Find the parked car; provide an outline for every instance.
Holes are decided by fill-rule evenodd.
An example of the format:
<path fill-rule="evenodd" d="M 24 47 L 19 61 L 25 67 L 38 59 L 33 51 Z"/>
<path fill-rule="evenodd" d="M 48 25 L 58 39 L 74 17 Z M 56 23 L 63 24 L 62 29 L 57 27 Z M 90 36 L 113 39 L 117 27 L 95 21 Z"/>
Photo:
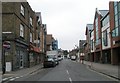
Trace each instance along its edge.
<path fill-rule="evenodd" d="M 44 68 L 49 67 L 55 67 L 56 65 L 56 63 L 54 59 L 50 57 L 46 56 L 48 57 L 45 57 L 44 62 L 43 64 Z"/>
<path fill-rule="evenodd" d="M 57 57 L 52 58 L 55 60 L 56 65 L 60 64 L 59 63 L 59 61 Z"/>
<path fill-rule="evenodd" d="M 63 60 L 62 59 L 61 55 L 59 55 L 58 58 L 59 61 Z"/>

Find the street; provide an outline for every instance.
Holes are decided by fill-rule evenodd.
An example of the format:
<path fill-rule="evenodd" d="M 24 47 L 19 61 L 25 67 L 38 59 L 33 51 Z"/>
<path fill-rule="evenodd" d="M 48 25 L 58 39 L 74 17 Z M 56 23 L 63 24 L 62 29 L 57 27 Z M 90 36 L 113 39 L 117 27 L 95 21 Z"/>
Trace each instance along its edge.
<path fill-rule="evenodd" d="M 61 81 L 72 82 L 70 83 L 77 81 L 109 81 L 109 82 L 110 83 L 110 81 L 116 81 L 114 79 L 101 74 L 89 69 L 86 65 L 79 63 L 81 62 L 72 61 L 69 59 L 65 59 L 61 61 L 60 64 L 55 67 L 51 68 L 43 68 L 33 73 L 31 73 L 31 74 L 24 77 L 18 78 L 14 80 L 10 80 L 15 82 L 16 80 L 17 82 L 20 81 Z"/>

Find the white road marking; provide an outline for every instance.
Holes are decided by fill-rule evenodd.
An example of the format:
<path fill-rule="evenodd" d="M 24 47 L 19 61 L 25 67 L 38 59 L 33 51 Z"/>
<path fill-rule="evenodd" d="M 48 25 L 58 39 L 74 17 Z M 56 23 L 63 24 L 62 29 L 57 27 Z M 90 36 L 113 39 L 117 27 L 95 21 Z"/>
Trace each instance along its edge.
<path fill-rule="evenodd" d="M 12 78 L 14 77 L 10 77 L 8 78 Z"/>
<path fill-rule="evenodd" d="M 72 83 L 72 79 L 71 78 L 68 70 L 66 70 L 67 73 L 69 77 L 69 81 Z"/>
<path fill-rule="evenodd" d="M 69 73 L 67 69 L 66 71 L 69 76 Z"/>
<path fill-rule="evenodd" d="M 14 77 L 10 77 L 2 79 L 3 81 L 7 80 L 11 78 L 12 78 Z"/>
<path fill-rule="evenodd" d="M 21 77 L 15 77 L 17 79 Z"/>
<path fill-rule="evenodd" d="M 71 83 L 72 83 L 72 79 L 70 77 L 69 79 Z"/>
<path fill-rule="evenodd" d="M 10 81 L 12 81 L 16 79 L 17 78 L 14 78 L 10 79 Z"/>
<path fill-rule="evenodd" d="M 1 79 L 4 81 L 10 78 L 3 78 L 5 79 Z"/>
<path fill-rule="evenodd" d="M 3 81 L 10 79 L 8 80 L 12 81 L 19 78 L 23 77 L 25 76 L 21 76 L 19 77 L 12 77 L 4 78 Z"/>
<path fill-rule="evenodd" d="M 25 76 L 21 76 L 19 77 L 23 77 Z"/>

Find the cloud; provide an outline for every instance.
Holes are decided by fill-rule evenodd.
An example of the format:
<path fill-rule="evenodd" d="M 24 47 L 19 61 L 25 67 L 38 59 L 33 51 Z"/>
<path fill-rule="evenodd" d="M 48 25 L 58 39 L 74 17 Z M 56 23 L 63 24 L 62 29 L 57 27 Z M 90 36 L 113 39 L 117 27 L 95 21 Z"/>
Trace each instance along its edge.
<path fill-rule="evenodd" d="M 53 34 L 54 37 L 58 39 L 60 48 L 67 49 L 72 49 L 74 45 L 78 45 L 78 41 L 82 39 L 85 39 L 85 34 L 86 24 L 91 23 L 93 23 L 94 16 L 95 12 L 95 8 L 98 7 L 98 9 L 102 9 L 105 10 L 109 8 L 109 0 L 27 0 L 30 4 L 33 10 L 37 11 L 42 13 L 42 17 L 43 23 L 47 24 L 47 27 L 48 33 Z"/>

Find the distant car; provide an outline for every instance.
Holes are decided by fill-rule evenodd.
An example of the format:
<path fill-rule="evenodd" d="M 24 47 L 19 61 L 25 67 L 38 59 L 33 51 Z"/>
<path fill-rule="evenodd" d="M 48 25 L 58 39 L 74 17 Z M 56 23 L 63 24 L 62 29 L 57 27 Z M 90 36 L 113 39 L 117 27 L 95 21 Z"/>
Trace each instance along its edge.
<path fill-rule="evenodd" d="M 71 60 L 76 60 L 76 56 L 74 55 L 72 55 L 71 58 Z"/>
<path fill-rule="evenodd" d="M 44 68 L 49 67 L 55 67 L 56 65 L 56 63 L 54 59 L 49 57 L 46 57 L 43 64 Z"/>

